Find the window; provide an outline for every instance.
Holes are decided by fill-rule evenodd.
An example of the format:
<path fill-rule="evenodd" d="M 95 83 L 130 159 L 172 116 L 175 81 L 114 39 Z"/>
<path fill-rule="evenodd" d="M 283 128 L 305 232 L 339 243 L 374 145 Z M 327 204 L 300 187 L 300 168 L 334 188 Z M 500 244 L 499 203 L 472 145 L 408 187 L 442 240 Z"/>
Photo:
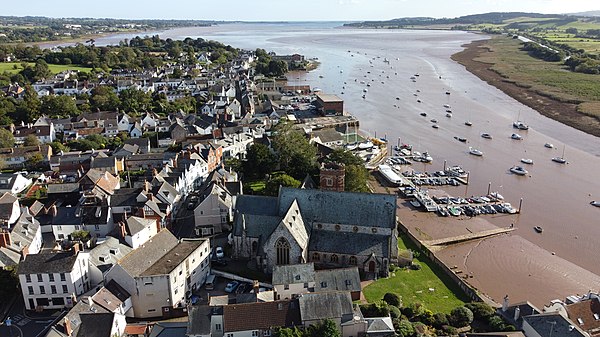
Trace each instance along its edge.
<path fill-rule="evenodd" d="M 351 265 L 355 265 L 357 264 L 357 260 L 355 256 L 351 256 L 349 259 L 349 264 Z"/>
<path fill-rule="evenodd" d="M 53 305 L 64 305 L 65 303 L 64 298 L 60 297 L 54 297 L 56 298 L 52 298 L 52 301 Z"/>
<path fill-rule="evenodd" d="M 305 282 L 304 284 L 304 288 L 307 289 L 308 287 L 308 283 Z"/>
<path fill-rule="evenodd" d="M 49 280 L 50 282 L 54 282 L 55 281 L 54 274 L 49 274 Z"/>
<path fill-rule="evenodd" d="M 336 254 L 332 254 L 330 260 L 330 262 L 334 263 L 338 263 L 338 256 Z"/>
<path fill-rule="evenodd" d="M 285 284 L 284 286 L 284 290 L 289 290 L 289 284 Z"/>
<path fill-rule="evenodd" d="M 29 295 L 33 295 L 34 294 L 34 290 L 32 286 L 28 286 L 28 293 Z"/>
<path fill-rule="evenodd" d="M 97 225 L 94 225 L 95 232 L 96 231 L 100 231 L 100 226 L 96 224 Z"/>
<path fill-rule="evenodd" d="M 27 274 L 26 277 L 26 281 L 27 283 L 31 283 L 31 275 Z"/>
<path fill-rule="evenodd" d="M 51 285 L 51 294 L 57 294 L 57 290 L 55 285 Z"/>
<path fill-rule="evenodd" d="M 227 332 L 226 337 L 233 337 L 233 334 L 232 333 L 228 333 Z"/>
<path fill-rule="evenodd" d="M 257 330 L 253 330 L 251 335 L 253 336 L 251 337 L 257 337 L 258 335 L 258 331 Z"/>
<path fill-rule="evenodd" d="M 150 312 L 154 312 L 157 310 L 155 309 L 149 309 L 146 311 Z"/>
<path fill-rule="evenodd" d="M 319 261 L 320 259 L 320 254 L 316 252 L 314 253 L 313 254 L 313 258 L 312 256 L 313 261 Z"/>
<path fill-rule="evenodd" d="M 43 280 L 42 274 L 37 274 L 37 278 L 38 282 L 42 282 Z"/>
<path fill-rule="evenodd" d="M 285 238 L 281 237 L 277 241 L 275 245 L 276 251 L 276 259 L 277 265 L 285 265 L 289 264 L 290 259 L 289 256 L 290 252 L 290 248 L 291 248 L 289 243 Z"/>
<path fill-rule="evenodd" d="M 62 281 L 66 281 L 66 278 L 65 273 L 61 273 L 60 276 L 60 280 Z"/>
<path fill-rule="evenodd" d="M 327 288 L 327 282 L 323 281 L 322 283 L 321 281 L 321 288 Z"/>
<path fill-rule="evenodd" d="M 68 289 L 67 285 L 62 285 L 62 289 L 63 293 L 68 293 Z"/>
<path fill-rule="evenodd" d="M 372 228 L 372 233 L 377 233 L 377 228 Z"/>
<path fill-rule="evenodd" d="M 347 286 L 351 286 L 352 285 L 352 281 L 348 279 L 349 280 L 345 280 L 346 287 Z"/>
<path fill-rule="evenodd" d="M 217 324 L 219 323 L 215 324 L 215 330 L 217 331 L 221 331 L 221 324 Z"/>
<path fill-rule="evenodd" d="M 45 294 L 45 287 L 43 286 L 39 286 L 40 292 L 40 294 Z"/>

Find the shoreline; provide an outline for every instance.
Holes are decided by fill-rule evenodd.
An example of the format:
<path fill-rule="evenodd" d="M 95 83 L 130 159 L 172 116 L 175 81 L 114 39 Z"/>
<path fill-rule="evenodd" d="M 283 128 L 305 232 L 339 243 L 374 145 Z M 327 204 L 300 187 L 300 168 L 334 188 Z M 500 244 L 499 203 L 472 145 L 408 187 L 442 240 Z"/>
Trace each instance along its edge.
<path fill-rule="evenodd" d="M 578 111 L 578 107 L 579 103 L 573 103 L 560 101 L 542 93 L 532 90 L 509 79 L 502 76 L 492 69 L 493 63 L 486 63 L 476 60 L 481 56 L 493 52 L 486 44 L 490 39 L 477 40 L 462 46 L 464 50 L 452 55 L 451 59 L 465 67 L 465 69 L 487 83 L 495 87 L 519 102 L 535 110 L 542 115 L 549 118 L 594 136 L 600 137 L 600 128 L 596 127 L 598 120 L 592 117 L 586 115 Z"/>

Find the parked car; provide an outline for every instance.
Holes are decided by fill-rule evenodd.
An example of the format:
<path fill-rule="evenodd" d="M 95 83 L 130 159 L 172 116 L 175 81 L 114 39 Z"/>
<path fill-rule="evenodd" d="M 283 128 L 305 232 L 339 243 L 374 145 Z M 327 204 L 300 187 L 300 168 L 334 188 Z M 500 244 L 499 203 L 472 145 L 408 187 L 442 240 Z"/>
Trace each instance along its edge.
<path fill-rule="evenodd" d="M 245 292 L 250 288 L 250 285 L 246 283 L 242 283 L 237 287 L 236 292 L 236 293 L 241 294 Z"/>
<path fill-rule="evenodd" d="M 217 246 L 215 250 L 215 254 L 217 259 L 220 259 L 224 258 L 224 252 L 222 247 L 221 246 Z"/>
<path fill-rule="evenodd" d="M 239 282 L 237 281 L 230 281 L 226 286 L 224 290 L 228 293 L 233 293 L 239 285 Z"/>

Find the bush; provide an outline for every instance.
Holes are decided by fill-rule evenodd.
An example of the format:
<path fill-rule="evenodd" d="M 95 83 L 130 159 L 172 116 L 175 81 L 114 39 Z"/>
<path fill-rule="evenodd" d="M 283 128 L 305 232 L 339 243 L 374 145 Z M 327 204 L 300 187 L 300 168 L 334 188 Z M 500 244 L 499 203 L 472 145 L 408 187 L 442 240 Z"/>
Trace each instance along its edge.
<path fill-rule="evenodd" d="M 422 266 L 418 263 L 414 262 L 413 261 L 410 267 L 413 270 L 421 270 Z"/>
<path fill-rule="evenodd" d="M 497 316 L 491 316 L 493 317 L 489 317 L 488 323 L 490 327 L 493 331 L 503 331 L 505 327 L 505 325 L 504 321 L 501 317 Z"/>
<path fill-rule="evenodd" d="M 382 301 L 365 305 L 360 305 L 360 309 L 364 316 L 367 317 L 384 317 L 389 316 L 390 312 L 389 305 L 386 303 Z"/>
<path fill-rule="evenodd" d="M 409 306 L 402 308 L 402 313 L 408 317 L 410 319 L 421 315 L 425 312 L 425 308 L 422 304 L 418 302 L 414 302 L 414 303 L 409 304 Z"/>
<path fill-rule="evenodd" d="M 449 325 L 443 326 L 443 331 L 449 335 L 454 335 L 458 334 L 458 330 L 456 328 Z"/>
<path fill-rule="evenodd" d="M 438 329 L 441 329 L 445 326 L 449 324 L 448 320 L 448 316 L 444 313 L 435 313 L 433 316 L 433 326 Z"/>
<path fill-rule="evenodd" d="M 449 317 L 449 321 L 451 325 L 458 328 L 468 326 L 473 320 L 473 312 L 469 309 L 463 306 L 456 308 L 452 310 Z"/>
<path fill-rule="evenodd" d="M 398 295 L 394 293 L 389 293 L 388 291 L 383 297 L 383 301 L 392 306 L 399 307 L 403 306 L 402 305 L 401 297 Z"/>
<path fill-rule="evenodd" d="M 435 321 L 433 312 L 431 310 L 425 309 L 421 315 L 418 318 L 419 321 L 429 326 L 433 326 L 434 321 Z"/>
<path fill-rule="evenodd" d="M 407 320 L 399 320 L 397 319 L 393 321 L 395 330 L 399 337 L 406 337 L 413 336 L 415 332 L 415 330 L 411 322 Z"/>
<path fill-rule="evenodd" d="M 471 302 L 473 303 L 468 303 L 464 306 L 473 312 L 474 319 L 482 320 L 486 320 L 486 321 L 492 316 L 495 314 L 495 309 L 486 303 L 482 302 Z"/>
<path fill-rule="evenodd" d="M 397 319 L 401 317 L 402 315 L 402 314 L 399 308 L 395 306 L 389 306 L 389 309 L 390 315 L 392 319 Z"/>

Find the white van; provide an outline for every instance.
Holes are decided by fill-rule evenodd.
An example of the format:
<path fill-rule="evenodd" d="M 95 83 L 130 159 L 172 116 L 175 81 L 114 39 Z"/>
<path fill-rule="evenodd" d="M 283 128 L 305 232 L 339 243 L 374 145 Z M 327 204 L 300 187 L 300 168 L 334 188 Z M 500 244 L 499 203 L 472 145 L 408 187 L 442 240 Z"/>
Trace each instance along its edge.
<path fill-rule="evenodd" d="M 214 289 L 214 285 L 216 278 L 217 277 L 213 274 L 208 274 L 205 283 L 205 289 L 208 290 L 212 290 Z"/>

